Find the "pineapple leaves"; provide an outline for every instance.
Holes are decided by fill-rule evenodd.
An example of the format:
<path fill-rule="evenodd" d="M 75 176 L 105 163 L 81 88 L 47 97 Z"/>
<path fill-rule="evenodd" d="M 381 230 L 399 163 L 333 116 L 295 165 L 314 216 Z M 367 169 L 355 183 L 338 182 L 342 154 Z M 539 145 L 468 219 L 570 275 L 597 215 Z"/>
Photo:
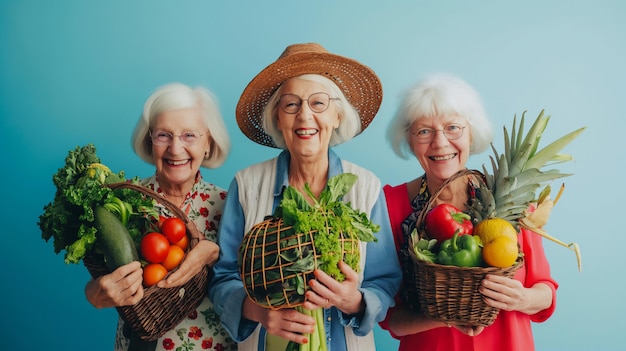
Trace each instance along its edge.
<path fill-rule="evenodd" d="M 583 127 L 578 129 L 563 136 L 542 149 L 531 157 L 526 164 L 526 168 L 538 168 L 546 164 L 550 161 L 556 161 L 556 163 L 568 162 L 574 158 L 572 156 L 565 154 L 559 154 L 557 153 L 572 141 L 587 128 Z"/>
<path fill-rule="evenodd" d="M 543 169 L 552 166 L 573 160 L 572 155 L 558 153 L 582 133 L 586 127 L 575 130 L 559 138 L 541 149 L 539 143 L 550 119 L 542 110 L 524 135 L 525 110 L 519 120 L 514 116 L 510 134 L 504 126 L 504 154 L 499 154 L 492 142 L 491 146 L 493 153 L 490 159 L 493 174 L 490 175 L 485 164 L 482 168 L 484 172 L 486 189 L 481 185 L 482 198 L 474 200 L 471 206 L 477 218 L 483 219 L 497 217 L 505 219 L 517 228 L 521 226 L 531 230 L 546 238 L 571 249 L 576 252 L 580 271 L 580 251 L 576 243 L 565 244 L 557 239 L 548 235 L 540 226 L 528 219 L 529 214 L 526 210 L 530 204 L 537 202 L 536 193 L 542 184 L 571 175 L 566 173 L 562 173 L 557 169 Z M 546 190 L 540 196 L 539 203 L 546 200 Z"/>

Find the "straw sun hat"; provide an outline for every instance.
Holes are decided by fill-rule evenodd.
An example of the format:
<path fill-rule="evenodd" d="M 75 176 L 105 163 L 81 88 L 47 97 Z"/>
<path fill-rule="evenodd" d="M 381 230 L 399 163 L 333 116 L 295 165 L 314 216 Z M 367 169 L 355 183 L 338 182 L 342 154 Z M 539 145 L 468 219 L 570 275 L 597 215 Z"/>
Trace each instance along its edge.
<path fill-rule="evenodd" d="M 288 79 L 305 74 L 317 74 L 327 77 L 340 88 L 348 100 L 357 110 L 361 119 L 361 132 L 366 129 L 376 114 L 382 101 L 382 87 L 379 79 L 372 69 L 352 59 L 330 53 L 320 45 L 315 43 L 289 45 L 277 60 L 261 71 L 247 86 L 240 97 L 236 110 L 236 117 L 239 128 L 251 140 L 262 145 L 276 147 L 272 139 L 263 129 L 262 117 L 264 108 L 269 99 L 282 83 Z"/>

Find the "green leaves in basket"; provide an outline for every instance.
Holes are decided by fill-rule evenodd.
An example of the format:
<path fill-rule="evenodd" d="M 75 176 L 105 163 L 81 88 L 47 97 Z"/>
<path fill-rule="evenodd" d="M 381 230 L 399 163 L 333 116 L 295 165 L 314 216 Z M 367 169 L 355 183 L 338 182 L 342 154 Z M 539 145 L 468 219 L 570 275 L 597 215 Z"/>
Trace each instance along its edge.
<path fill-rule="evenodd" d="M 280 205 L 276 209 L 274 215 L 255 225 L 245 234 L 239 249 L 238 261 L 244 286 L 249 296 L 261 306 L 277 308 L 297 306 L 303 302 L 308 280 L 313 278 L 312 272 L 319 268 L 339 281 L 343 281 L 345 277 L 338 267 L 339 261 L 344 261 L 356 271 L 359 271 L 360 242 L 377 241 L 374 233 L 380 230 L 380 226 L 371 222 L 366 214 L 352 208 L 350 203 L 345 203 L 341 200 L 355 184 L 357 176 L 353 174 L 341 174 L 330 179 L 319 197 L 314 196 L 309 186 L 305 185 L 305 194 L 290 186 L 284 190 Z M 307 201 L 306 196 L 310 197 L 311 202 Z"/>
<path fill-rule="evenodd" d="M 435 253 L 437 240 L 435 239 L 430 239 L 420 238 L 416 228 L 414 228 L 411 234 L 411 241 L 413 244 L 413 250 L 415 254 L 416 258 L 426 262 L 434 263 L 438 255 Z"/>
<path fill-rule="evenodd" d="M 313 206 L 308 202 L 302 193 L 290 186 L 285 189 L 280 205 L 275 212 L 275 216 L 283 218 L 287 225 L 292 225 L 296 233 L 307 233 L 315 230 L 314 245 L 321 257 L 318 267 L 339 281 L 346 279 L 338 268 L 338 264 L 342 259 L 354 269 L 358 270 L 359 255 L 358 250 L 354 253 L 346 252 L 342 248 L 342 242 L 339 238 L 356 239 L 365 242 L 378 241 L 374 234 L 380 230 L 380 226 L 371 222 L 365 213 L 352 208 L 350 203 L 346 203 L 340 200 L 353 187 L 357 180 L 357 175 L 349 173 L 344 173 L 330 178 L 325 188 L 318 198 L 313 194 L 309 186 L 305 184 L 306 195 L 313 200 Z"/>
<path fill-rule="evenodd" d="M 133 190 L 127 189 L 114 190 L 102 185 L 116 182 L 125 181 L 124 172 L 114 173 L 106 166 L 101 164 L 94 145 L 90 144 L 69 151 L 65 161 L 65 165 L 54 174 L 52 179 L 56 189 L 53 201 L 44 206 L 44 210 L 39 219 L 38 224 L 41 230 L 43 239 L 47 241 L 53 238 L 54 242 L 54 252 L 58 253 L 65 249 L 65 263 L 78 263 L 90 252 L 98 253 L 97 240 L 97 232 L 94 222 L 94 207 L 101 205 L 108 209 L 119 208 L 121 213 L 128 214 L 120 219 L 125 220 L 131 236 L 135 238 L 140 236 L 146 220 L 145 215 L 155 216 L 152 200 Z M 138 178 L 128 180 L 137 183 Z M 118 206 L 123 202 L 123 208 Z"/>

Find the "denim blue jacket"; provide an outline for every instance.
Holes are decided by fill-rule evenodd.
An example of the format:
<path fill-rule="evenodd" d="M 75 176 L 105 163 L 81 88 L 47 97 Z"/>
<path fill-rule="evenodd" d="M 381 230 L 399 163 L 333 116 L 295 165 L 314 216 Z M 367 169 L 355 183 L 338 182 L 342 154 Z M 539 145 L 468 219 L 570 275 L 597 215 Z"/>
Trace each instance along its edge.
<path fill-rule="evenodd" d="M 344 327 L 350 326 L 356 336 L 363 336 L 371 332 L 376 323 L 383 320 L 389 307 L 393 306 L 395 295 L 399 287 L 402 275 L 397 258 L 384 195 L 382 189 L 370 189 L 378 192 L 378 198 L 368 215 L 372 222 L 380 225 L 381 229 L 376 235 L 378 242 L 367 243 L 365 267 L 360 291 L 362 292 L 366 307 L 364 314 L 360 318 L 345 315 L 338 309 L 334 307 L 324 310 L 326 337 L 329 349 L 333 351 L 347 351 Z M 236 341 L 241 342 L 251 335 L 258 323 L 242 318 L 241 309 L 246 296 L 240 276 L 240 272 L 237 262 L 239 247 L 245 233 L 244 212 L 247 207 L 255 204 L 242 204 L 239 200 L 239 185 L 234 178 L 230 185 L 218 234 L 218 243 L 220 247 L 220 256 L 214 267 L 214 275 L 209 288 L 209 296 L 221 318 L 224 327 Z M 266 194 L 273 197 L 273 210 L 280 202 L 283 190 L 288 184 L 288 173 L 290 156 L 288 151 L 284 151 L 277 157 L 275 184 L 273 194 Z M 343 172 L 342 161 L 331 149 L 329 155 L 329 178 Z M 264 330 L 262 330 L 258 350 L 264 350 Z M 268 176 L 260 173 L 259 177 Z"/>

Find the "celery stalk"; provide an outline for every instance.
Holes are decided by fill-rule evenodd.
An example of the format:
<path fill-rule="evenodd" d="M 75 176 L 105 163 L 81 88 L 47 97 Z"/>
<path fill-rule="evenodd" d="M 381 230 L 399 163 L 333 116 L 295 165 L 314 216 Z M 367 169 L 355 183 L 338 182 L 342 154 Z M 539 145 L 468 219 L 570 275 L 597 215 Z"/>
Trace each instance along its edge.
<path fill-rule="evenodd" d="M 286 350 L 311 351 L 328 351 L 328 348 L 326 344 L 326 340 L 324 324 L 324 310 L 320 308 L 313 310 L 308 310 L 298 305 L 295 309 L 300 312 L 310 316 L 314 317 L 316 321 L 316 326 L 314 331 L 312 334 L 308 334 L 308 343 L 295 346 L 293 342 L 290 342 Z"/>

